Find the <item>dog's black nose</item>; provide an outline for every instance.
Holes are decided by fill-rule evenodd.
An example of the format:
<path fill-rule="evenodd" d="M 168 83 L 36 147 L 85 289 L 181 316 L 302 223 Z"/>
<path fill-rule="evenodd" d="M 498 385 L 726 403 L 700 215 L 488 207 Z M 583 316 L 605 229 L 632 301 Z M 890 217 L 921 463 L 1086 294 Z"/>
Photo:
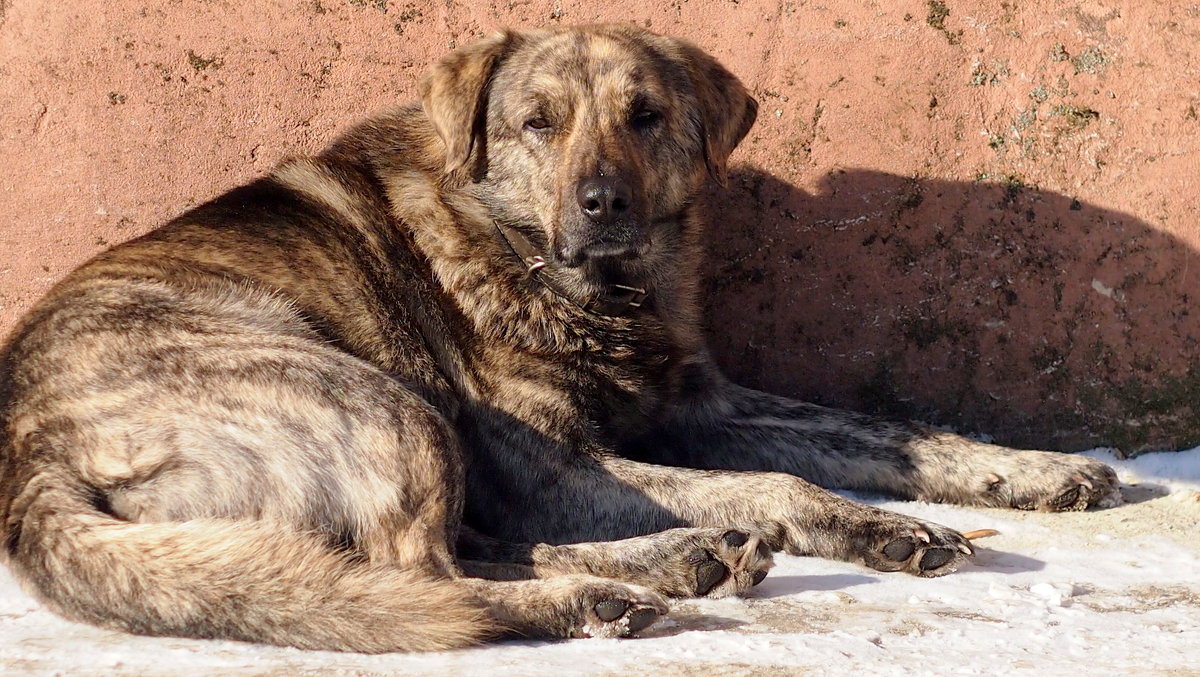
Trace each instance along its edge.
<path fill-rule="evenodd" d="M 607 176 L 596 176 L 581 180 L 577 186 L 576 195 L 581 211 L 592 221 L 603 224 L 610 223 L 630 209 L 632 202 L 632 191 L 626 182 L 617 177 Z"/>

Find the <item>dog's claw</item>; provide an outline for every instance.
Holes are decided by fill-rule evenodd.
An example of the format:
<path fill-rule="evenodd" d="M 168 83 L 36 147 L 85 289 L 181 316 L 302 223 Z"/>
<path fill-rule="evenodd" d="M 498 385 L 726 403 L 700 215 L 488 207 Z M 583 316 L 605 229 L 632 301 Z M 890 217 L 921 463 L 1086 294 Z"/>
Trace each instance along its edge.
<path fill-rule="evenodd" d="M 997 530 L 991 529 L 978 529 L 962 533 L 962 536 L 969 541 L 992 536 L 1000 534 Z"/>

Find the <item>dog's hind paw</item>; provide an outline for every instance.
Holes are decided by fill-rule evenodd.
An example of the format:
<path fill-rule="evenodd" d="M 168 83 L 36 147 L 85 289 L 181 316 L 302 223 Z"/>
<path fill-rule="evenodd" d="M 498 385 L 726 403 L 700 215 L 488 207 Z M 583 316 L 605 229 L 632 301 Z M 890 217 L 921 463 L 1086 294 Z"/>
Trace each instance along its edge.
<path fill-rule="evenodd" d="M 629 637 L 639 632 L 670 611 L 667 601 L 657 593 L 644 587 L 590 575 L 571 574 L 531 580 L 501 581 L 467 578 L 461 580 L 471 587 L 488 608 L 498 623 L 512 634 L 540 638 Z"/>
<path fill-rule="evenodd" d="M 773 564 L 771 550 L 759 537 L 738 529 L 710 528 L 678 528 L 651 535 L 655 545 L 651 552 L 643 552 L 629 563 L 629 570 L 642 570 L 647 573 L 639 582 L 671 597 L 724 597 L 745 594 L 764 579 Z"/>
<path fill-rule="evenodd" d="M 636 586 L 610 581 L 583 582 L 574 592 L 578 599 L 574 606 L 579 619 L 571 626 L 568 636 L 580 638 L 587 637 L 600 637 L 611 638 L 632 636 L 648 627 L 669 611 L 666 601 L 650 590 Z"/>

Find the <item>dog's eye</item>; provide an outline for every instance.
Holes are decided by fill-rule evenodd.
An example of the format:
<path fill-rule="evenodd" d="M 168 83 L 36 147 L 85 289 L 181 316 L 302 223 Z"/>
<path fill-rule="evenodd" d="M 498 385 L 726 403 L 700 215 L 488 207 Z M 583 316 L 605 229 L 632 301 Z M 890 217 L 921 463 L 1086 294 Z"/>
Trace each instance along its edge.
<path fill-rule="evenodd" d="M 544 132 L 550 130 L 552 127 L 551 123 L 545 117 L 535 117 L 526 120 L 523 126 L 525 130 L 536 132 Z"/>
<path fill-rule="evenodd" d="M 631 122 L 634 127 L 645 130 L 655 127 L 661 121 L 662 116 L 659 112 L 652 109 L 640 109 L 633 114 L 631 118 Z"/>

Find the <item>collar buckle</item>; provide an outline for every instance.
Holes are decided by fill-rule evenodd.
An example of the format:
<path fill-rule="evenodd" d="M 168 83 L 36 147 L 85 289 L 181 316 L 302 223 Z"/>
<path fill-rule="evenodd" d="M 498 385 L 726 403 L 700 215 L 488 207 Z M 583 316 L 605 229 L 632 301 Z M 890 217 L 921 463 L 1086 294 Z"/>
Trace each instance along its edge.
<path fill-rule="evenodd" d="M 623 301 L 626 305 L 632 308 L 639 308 L 645 300 L 648 294 L 646 289 L 618 284 L 612 284 L 615 289 L 623 291 L 627 298 Z"/>
<path fill-rule="evenodd" d="M 547 262 L 542 255 L 532 255 L 524 257 L 523 261 L 527 266 L 527 274 L 531 276 L 539 270 L 543 268 L 547 265 Z"/>
<path fill-rule="evenodd" d="M 618 284 L 612 284 L 613 289 L 618 290 L 593 299 L 582 306 L 584 310 L 610 316 L 622 316 L 631 309 L 636 309 L 640 307 L 647 297 L 647 291 L 641 288 Z"/>

